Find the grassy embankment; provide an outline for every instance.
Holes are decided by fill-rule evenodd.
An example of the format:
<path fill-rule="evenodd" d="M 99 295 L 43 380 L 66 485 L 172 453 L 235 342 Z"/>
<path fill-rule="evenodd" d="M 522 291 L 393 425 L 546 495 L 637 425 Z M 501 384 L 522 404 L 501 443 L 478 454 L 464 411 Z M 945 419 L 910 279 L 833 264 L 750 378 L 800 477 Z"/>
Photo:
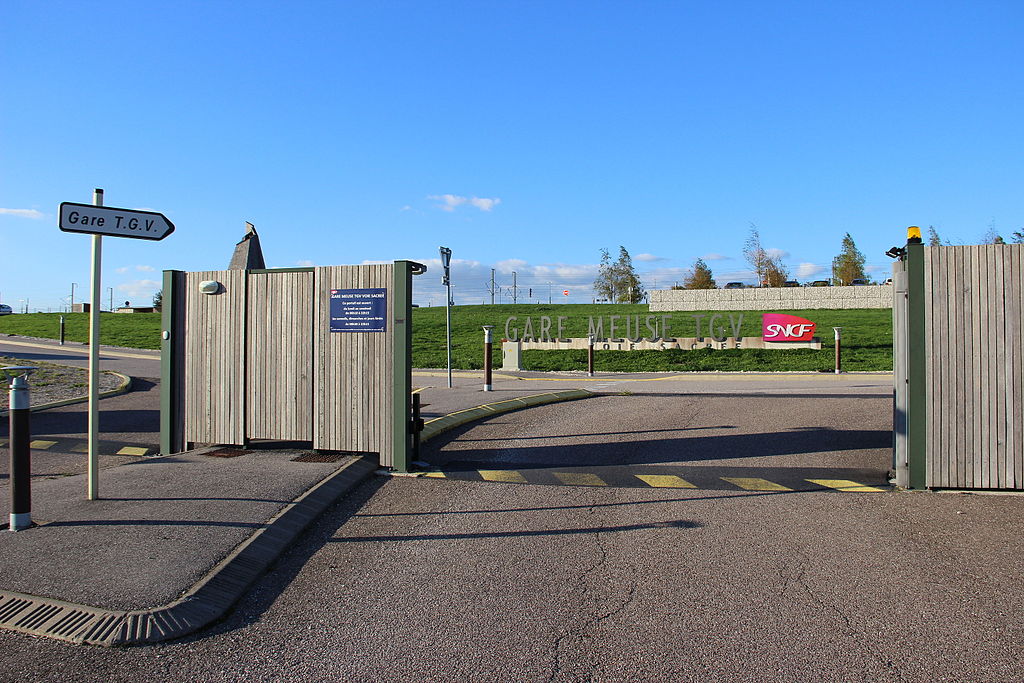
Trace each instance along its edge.
<path fill-rule="evenodd" d="M 843 354 L 844 370 L 892 370 L 891 312 L 887 309 L 873 309 L 784 311 L 816 322 L 823 347 L 821 351 L 806 349 L 780 350 L 748 349 L 725 350 L 597 351 L 594 357 L 597 371 L 681 371 L 712 370 L 741 371 L 825 371 L 834 367 L 833 326 L 843 327 Z M 507 317 L 516 316 L 521 331 L 528 315 L 539 331 L 540 316 L 566 316 L 564 335 L 584 338 L 588 331 L 588 316 L 604 316 L 607 333 L 607 315 L 649 315 L 647 305 L 601 305 L 587 304 L 462 306 L 452 308 L 453 368 L 478 369 L 482 367 L 482 324 L 495 325 L 495 339 L 504 337 Z M 160 313 L 146 314 L 102 314 L 101 343 L 119 346 L 159 349 Z M 444 307 L 433 307 L 414 310 L 413 364 L 421 369 L 446 367 Z M 0 333 L 50 338 L 59 337 L 58 314 L 39 314 L 0 316 Z M 524 366 L 529 369 L 552 371 L 586 370 L 586 352 L 582 350 L 524 351 Z M 66 314 L 66 340 L 84 342 L 88 335 L 88 313 Z M 691 312 L 674 312 L 670 332 L 676 336 L 693 336 L 694 322 Z M 743 312 L 742 335 L 760 336 L 761 312 Z M 495 343 L 495 363 L 500 366 L 500 344 Z M 728 313 L 722 323 L 728 327 Z"/>
<path fill-rule="evenodd" d="M 817 323 L 823 349 L 769 350 L 765 349 L 632 351 L 596 351 L 594 368 L 598 371 L 824 371 L 834 368 L 834 327 L 843 327 L 843 362 L 845 370 L 892 370 L 891 310 L 887 309 L 857 309 L 853 310 L 815 310 L 779 311 L 805 318 Z M 650 314 L 646 305 L 562 304 L 540 305 L 457 306 L 452 309 L 452 358 L 454 368 L 482 368 L 482 324 L 495 325 L 495 365 L 500 366 L 499 340 L 505 335 L 505 323 L 509 316 L 516 316 L 521 336 L 526 316 L 532 317 L 535 331 L 539 329 L 539 316 L 566 316 L 564 332 L 567 337 L 587 337 L 589 316 L 604 316 L 606 334 L 609 315 L 640 315 L 643 332 L 644 316 Z M 413 351 L 415 368 L 446 367 L 444 307 L 415 309 Z M 586 370 L 586 350 L 537 351 L 523 353 L 524 368 L 547 371 Z M 673 312 L 670 331 L 675 337 L 694 336 L 694 312 Z M 743 314 L 741 335 L 761 337 L 761 311 L 735 312 L 731 315 Z M 728 330 L 729 320 L 727 312 L 721 322 Z M 707 325 L 711 312 L 704 312 L 703 325 Z"/>
<path fill-rule="evenodd" d="M 10 334 L 53 339 L 59 339 L 59 319 L 62 314 L 65 319 L 65 340 L 84 343 L 88 341 L 89 331 L 89 313 L 31 313 L 9 315 L 0 317 L 0 334 Z M 161 313 L 141 313 L 129 314 L 101 313 L 101 344 L 144 349 L 160 349 Z"/>

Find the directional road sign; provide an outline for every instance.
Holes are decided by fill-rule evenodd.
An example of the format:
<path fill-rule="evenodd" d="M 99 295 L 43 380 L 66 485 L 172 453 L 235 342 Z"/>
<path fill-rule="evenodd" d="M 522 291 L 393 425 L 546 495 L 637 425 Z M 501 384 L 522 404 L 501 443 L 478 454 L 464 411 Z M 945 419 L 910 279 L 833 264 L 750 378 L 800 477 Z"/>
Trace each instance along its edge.
<path fill-rule="evenodd" d="M 174 231 L 174 225 L 162 214 L 155 212 L 64 202 L 60 204 L 59 219 L 59 227 L 61 231 L 153 240 L 161 240 Z"/>

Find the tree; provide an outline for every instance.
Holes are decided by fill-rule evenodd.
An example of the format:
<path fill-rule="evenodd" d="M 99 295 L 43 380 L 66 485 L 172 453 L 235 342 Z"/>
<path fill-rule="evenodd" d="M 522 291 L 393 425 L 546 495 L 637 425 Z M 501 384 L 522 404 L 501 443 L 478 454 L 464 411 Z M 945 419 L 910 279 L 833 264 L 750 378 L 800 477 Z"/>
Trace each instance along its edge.
<path fill-rule="evenodd" d="M 594 283 L 594 287 L 596 298 L 603 299 L 611 301 L 614 297 L 615 285 L 614 271 L 611 263 L 609 254 L 607 249 L 602 248 L 600 262 L 598 270 L 598 275 Z"/>
<path fill-rule="evenodd" d="M 607 249 L 601 249 L 601 258 L 597 277 L 594 283 L 594 288 L 597 298 L 622 303 L 638 303 L 644 300 L 646 293 L 634 268 L 629 252 L 621 245 L 619 257 L 613 264 Z"/>
<path fill-rule="evenodd" d="M 1024 227 L 1020 231 L 1016 231 L 1012 233 L 1011 237 L 1012 243 L 1017 244 L 1024 244 Z"/>
<path fill-rule="evenodd" d="M 743 251 L 744 258 L 751 267 L 755 274 L 756 279 L 759 286 L 765 284 L 765 277 L 771 260 L 762 245 L 758 229 L 755 224 L 751 223 L 750 233 L 744 244 Z"/>
<path fill-rule="evenodd" d="M 615 300 L 621 303 L 640 303 L 647 296 L 640 280 L 632 264 L 631 257 L 625 247 L 620 245 L 619 257 L 613 266 L 617 283 Z"/>
<path fill-rule="evenodd" d="M 855 279 L 865 279 L 864 267 L 866 258 L 857 248 L 850 234 L 846 233 L 842 241 L 840 254 L 833 259 L 832 268 L 832 276 L 835 284 L 848 285 Z"/>
<path fill-rule="evenodd" d="M 997 233 L 994 227 L 990 227 L 989 231 L 984 236 L 981 243 L 987 245 L 1002 244 L 1006 243 L 1003 237 Z"/>
<path fill-rule="evenodd" d="M 152 300 L 153 305 L 156 310 L 162 310 L 162 289 L 154 293 Z"/>
<path fill-rule="evenodd" d="M 713 277 L 711 270 L 701 258 L 695 260 L 692 268 L 685 276 L 682 289 L 716 289 L 717 285 Z"/>
<path fill-rule="evenodd" d="M 781 262 L 781 256 L 774 258 L 769 258 L 767 262 L 765 276 L 764 285 L 768 287 L 783 287 L 789 276 L 789 271 Z"/>
<path fill-rule="evenodd" d="M 929 225 L 928 230 L 928 246 L 942 246 L 942 242 L 934 226 Z"/>

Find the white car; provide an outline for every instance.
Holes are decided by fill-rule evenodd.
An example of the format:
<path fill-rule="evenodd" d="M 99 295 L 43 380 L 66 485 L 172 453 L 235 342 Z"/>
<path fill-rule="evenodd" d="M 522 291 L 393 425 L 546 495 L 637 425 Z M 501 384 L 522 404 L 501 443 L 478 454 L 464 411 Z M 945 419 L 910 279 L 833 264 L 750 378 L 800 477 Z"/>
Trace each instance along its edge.
<path fill-rule="evenodd" d="M 5 315 L 12 314 L 13 312 L 10 306 L 5 304 L 0 304 L 0 315 Z"/>

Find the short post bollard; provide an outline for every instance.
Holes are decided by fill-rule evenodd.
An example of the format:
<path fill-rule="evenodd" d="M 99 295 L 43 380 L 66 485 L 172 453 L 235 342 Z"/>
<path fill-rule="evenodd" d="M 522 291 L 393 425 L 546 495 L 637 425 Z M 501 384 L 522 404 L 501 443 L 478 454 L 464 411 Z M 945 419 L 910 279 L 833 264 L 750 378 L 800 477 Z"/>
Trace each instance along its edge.
<path fill-rule="evenodd" d="M 483 325 L 484 335 L 484 391 L 487 392 L 493 391 L 492 376 L 492 358 L 493 336 L 493 325 Z"/>
<path fill-rule="evenodd" d="M 421 416 L 421 395 L 417 393 L 412 395 L 412 413 L 411 430 L 413 434 L 413 438 L 412 453 L 414 462 L 419 461 L 420 457 L 421 437 L 421 433 L 424 427 L 424 422 Z"/>
<path fill-rule="evenodd" d="M 834 327 L 835 341 L 835 374 L 841 374 L 841 333 L 842 327 Z"/>
<path fill-rule="evenodd" d="M 59 319 L 59 341 L 60 345 L 65 345 L 65 319 L 62 314 Z"/>
<path fill-rule="evenodd" d="M 594 374 L 594 336 L 590 335 L 588 338 L 588 376 L 593 378 Z"/>
<path fill-rule="evenodd" d="M 11 496 L 10 519 L 10 531 L 18 531 L 28 528 L 32 525 L 31 516 L 30 407 L 29 387 L 27 377 L 37 368 L 26 366 L 3 367 L 4 375 L 10 379 L 9 404 L 9 416 L 10 484 Z"/>

